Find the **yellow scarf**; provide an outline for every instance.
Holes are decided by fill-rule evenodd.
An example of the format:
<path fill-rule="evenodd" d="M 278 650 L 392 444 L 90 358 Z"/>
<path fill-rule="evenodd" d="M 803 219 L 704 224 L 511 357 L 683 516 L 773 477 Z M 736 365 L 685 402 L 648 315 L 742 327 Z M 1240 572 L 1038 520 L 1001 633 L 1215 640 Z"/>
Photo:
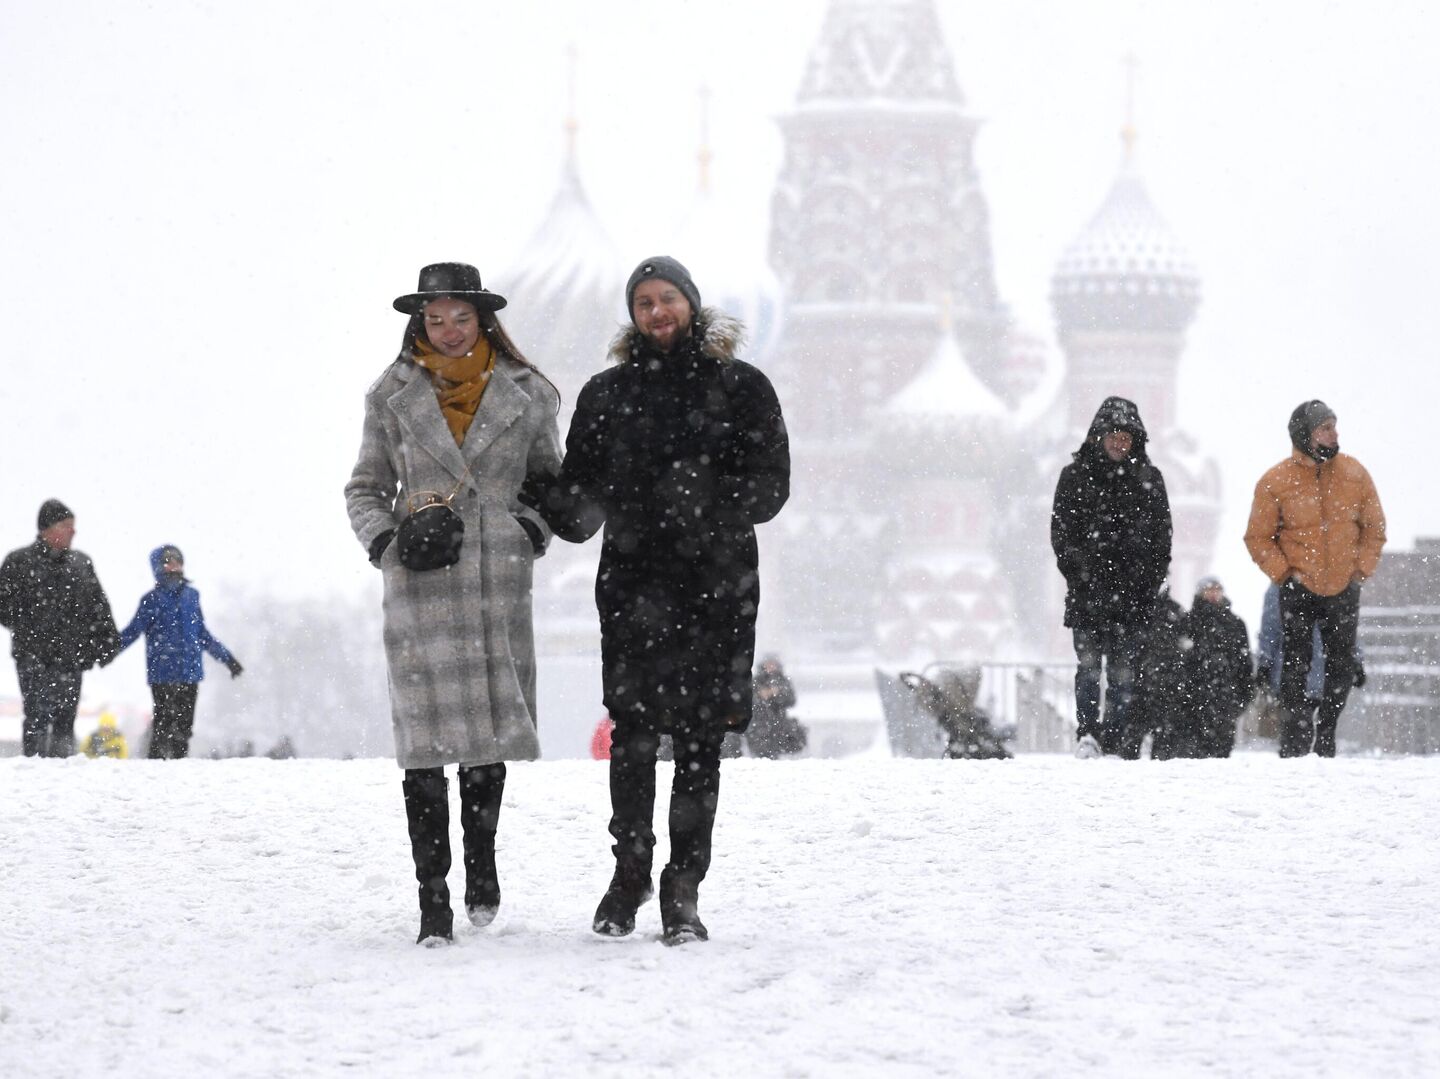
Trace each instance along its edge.
<path fill-rule="evenodd" d="M 462 445 L 495 367 L 496 353 L 482 333 L 471 353 L 454 359 L 438 352 L 424 340 L 417 338 L 413 350 L 414 360 L 429 372 L 443 417 L 458 445 Z"/>

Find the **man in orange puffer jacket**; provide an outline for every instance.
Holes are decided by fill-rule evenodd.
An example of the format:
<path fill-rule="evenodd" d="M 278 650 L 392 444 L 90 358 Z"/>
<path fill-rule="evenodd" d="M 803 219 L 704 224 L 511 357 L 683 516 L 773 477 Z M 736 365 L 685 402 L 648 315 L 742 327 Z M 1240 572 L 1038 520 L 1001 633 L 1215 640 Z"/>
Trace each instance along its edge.
<path fill-rule="evenodd" d="M 1386 537 L 1384 512 L 1370 474 L 1355 458 L 1339 452 L 1336 414 L 1320 400 L 1310 400 L 1297 407 L 1288 422 L 1293 454 L 1267 471 L 1257 485 L 1244 541 L 1254 561 L 1279 588 L 1284 645 L 1280 697 L 1286 713 L 1280 737 L 1280 756 L 1303 756 L 1313 750 L 1320 756 L 1334 757 L 1336 725 L 1356 676 L 1354 659 L 1361 582 L 1375 573 Z M 1315 625 L 1319 625 L 1327 659 L 1322 700 L 1312 729 L 1304 692 Z"/>

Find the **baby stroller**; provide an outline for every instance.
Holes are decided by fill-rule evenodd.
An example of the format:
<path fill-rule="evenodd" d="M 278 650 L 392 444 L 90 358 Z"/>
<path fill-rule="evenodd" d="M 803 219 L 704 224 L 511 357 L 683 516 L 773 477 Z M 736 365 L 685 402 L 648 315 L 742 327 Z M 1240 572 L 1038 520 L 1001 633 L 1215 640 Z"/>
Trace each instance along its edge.
<path fill-rule="evenodd" d="M 910 692 L 919 711 L 931 717 L 945 735 L 946 745 L 943 756 L 948 759 L 1010 759 L 1013 755 L 1005 743 L 1013 739 L 1015 732 L 1013 727 L 996 728 L 988 713 L 976 703 L 981 677 L 980 668 L 933 665 L 925 670 L 933 672 L 931 678 L 916 672 L 900 672 L 898 679 Z"/>

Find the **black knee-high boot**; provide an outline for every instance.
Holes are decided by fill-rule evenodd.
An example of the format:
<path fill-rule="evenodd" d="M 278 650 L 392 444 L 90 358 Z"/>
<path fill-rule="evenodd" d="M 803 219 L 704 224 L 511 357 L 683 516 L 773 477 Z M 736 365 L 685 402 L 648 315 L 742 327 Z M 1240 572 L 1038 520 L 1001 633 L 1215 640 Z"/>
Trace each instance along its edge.
<path fill-rule="evenodd" d="M 495 859 L 495 840 L 506 775 L 504 762 L 489 765 L 463 766 L 459 769 L 462 818 L 464 860 L 466 875 L 465 905 L 467 916 L 473 925 L 482 926 L 490 924 L 496 916 L 501 898 Z"/>
<path fill-rule="evenodd" d="M 446 877 L 451 866 L 449 831 L 448 783 L 441 769 L 408 769 L 402 785 L 417 882 L 421 920 L 417 944 L 429 940 L 448 941 L 453 939 L 453 916 Z"/>
<path fill-rule="evenodd" d="M 613 730 L 609 774 L 612 815 L 609 830 L 615 842 L 612 848 L 617 863 L 611 881 L 596 910 L 592 923 L 593 932 L 606 936 L 626 936 L 633 931 L 637 912 L 654 894 L 652 870 L 654 844 L 653 817 L 656 757 L 659 743 L 658 736 L 646 726 L 628 717 L 619 717 Z"/>
<path fill-rule="evenodd" d="M 664 943 L 668 945 L 707 940 L 708 932 L 698 913 L 698 886 L 707 873 L 711 858 L 712 836 L 719 794 L 721 736 L 702 729 L 693 731 L 677 731 L 674 736 L 675 764 L 669 819 L 671 857 L 660 877 L 660 907 Z"/>

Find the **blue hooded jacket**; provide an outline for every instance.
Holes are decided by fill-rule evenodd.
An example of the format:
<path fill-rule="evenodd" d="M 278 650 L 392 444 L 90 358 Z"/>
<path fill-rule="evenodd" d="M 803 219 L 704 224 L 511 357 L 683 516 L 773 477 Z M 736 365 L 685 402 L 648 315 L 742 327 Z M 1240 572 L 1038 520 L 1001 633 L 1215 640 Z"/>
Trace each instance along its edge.
<path fill-rule="evenodd" d="M 226 666 L 234 662 L 232 654 L 205 627 L 198 591 L 182 578 L 174 583 L 164 580 L 163 557 L 171 545 L 163 545 L 150 553 L 150 563 L 158 585 L 142 597 L 136 615 L 120 634 L 120 649 L 128 648 L 143 632 L 146 638 L 147 680 L 149 684 L 195 684 L 203 679 L 202 650 Z"/>

